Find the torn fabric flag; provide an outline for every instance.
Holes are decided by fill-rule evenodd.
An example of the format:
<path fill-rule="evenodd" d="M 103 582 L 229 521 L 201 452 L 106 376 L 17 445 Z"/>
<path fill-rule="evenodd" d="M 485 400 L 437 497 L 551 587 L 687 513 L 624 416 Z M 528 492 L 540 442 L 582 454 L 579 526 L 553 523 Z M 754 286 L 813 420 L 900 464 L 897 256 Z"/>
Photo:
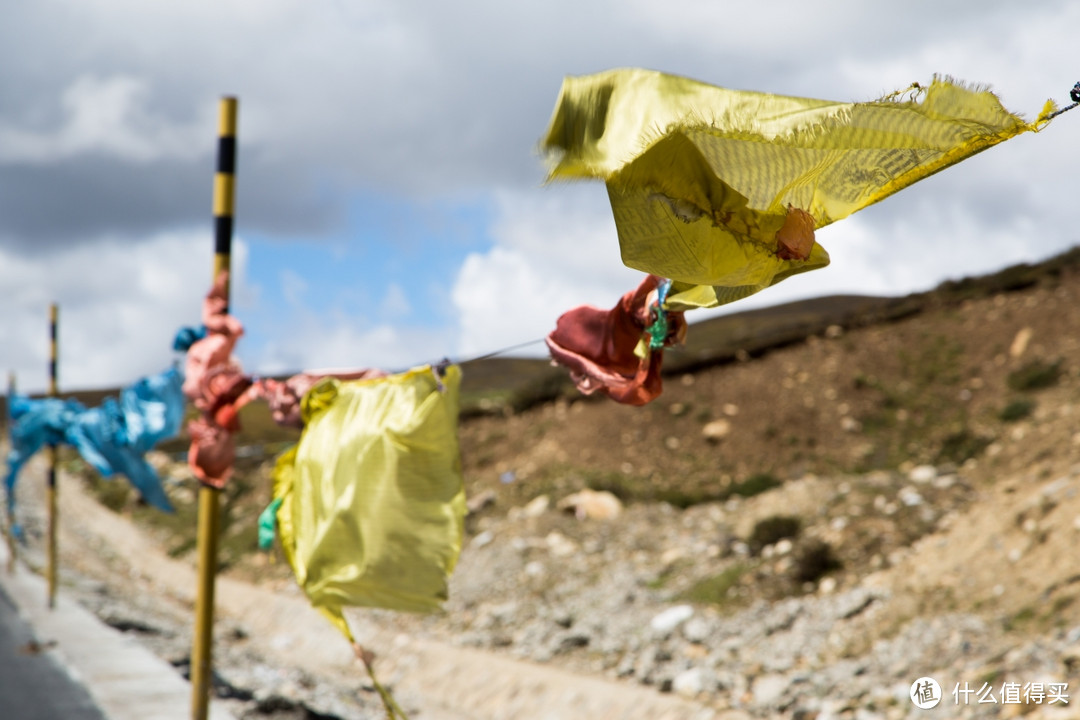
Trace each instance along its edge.
<path fill-rule="evenodd" d="M 190 439 L 188 461 L 193 473 L 199 481 L 217 488 L 223 487 L 231 473 L 235 456 L 235 434 L 239 429 L 238 412 L 246 391 L 252 384 L 232 355 L 236 342 L 243 333 L 242 323 L 227 312 L 226 291 L 229 271 L 221 271 L 203 302 L 202 320 L 206 333 L 187 348 L 183 393 L 203 415 L 188 424 Z"/>
<path fill-rule="evenodd" d="M 7 458 L 8 469 L 4 483 L 9 516 L 13 514 L 15 505 L 15 485 L 22 466 L 44 445 L 58 445 L 65 441 L 65 431 L 85 409 L 82 404 L 74 400 L 64 400 L 57 398 L 47 398 L 35 399 L 16 393 L 9 397 L 10 440 L 11 444 Z"/>
<path fill-rule="evenodd" d="M 156 375 L 144 378 L 121 391 L 120 399 L 106 398 L 100 407 L 88 409 L 77 401 L 54 398 L 35 399 L 15 394 L 11 400 L 12 446 L 8 456 L 8 473 L 4 481 L 9 509 L 14 507 L 14 490 L 20 468 L 44 445 L 69 444 L 76 448 L 82 457 L 104 477 L 120 474 L 125 475 L 147 502 L 164 511 L 173 510 L 157 473 L 143 456 L 159 442 L 178 435 L 184 410 L 184 398 L 181 390 L 182 376 L 175 368 Z"/>
<path fill-rule="evenodd" d="M 613 309 L 605 310 L 589 306 L 577 307 L 563 314 L 546 340 L 552 359 L 570 370 L 571 377 L 580 391 L 586 395 L 600 391 L 618 402 L 633 405 L 645 405 L 662 392 L 661 376 L 663 347 L 682 342 L 687 329 L 683 312 L 666 312 L 666 325 L 655 343 L 648 330 L 661 310 L 658 294 L 661 279 L 649 274 L 636 289 L 623 296 Z"/>
<path fill-rule="evenodd" d="M 378 607 L 404 611 L 425 612 L 437 610 L 448 595 L 448 579 L 460 554 L 466 506 L 457 434 L 460 368 L 450 365 L 441 379 L 429 365 L 383 378 L 348 381 L 324 378 L 305 394 L 302 403 L 304 430 L 298 445 L 281 455 L 274 471 L 274 499 L 282 501 L 274 513 L 282 546 L 299 584 L 312 602 L 352 641 L 352 635 L 341 611 L 344 606 Z"/>
<path fill-rule="evenodd" d="M 814 238 L 813 232 L 974 154 L 1024 132 L 1041 129 L 1057 106 L 1049 101 L 1033 124 L 1006 110 L 993 93 L 941 77 L 872 102 L 835 102 L 726 89 L 671 75 L 639 69 L 618 69 L 587 76 L 565 78 L 542 148 L 553 161 L 548 179 L 597 178 L 606 182 L 625 265 L 674 280 L 667 307 L 676 310 L 719 305 L 746 297 L 797 273 L 824 267 L 830 259 Z"/>
<path fill-rule="evenodd" d="M 179 330 L 174 347 L 187 348 L 186 369 L 183 392 L 202 415 L 188 423 L 190 441 L 188 463 L 199 482 L 221 489 L 232 473 L 235 457 L 236 434 L 240 431 L 239 412 L 246 404 L 260 397 L 268 402 L 273 419 L 280 425 L 300 428 L 300 399 L 309 388 L 325 377 L 356 379 L 386 376 L 383 371 L 372 369 L 352 369 L 312 371 L 297 374 L 285 380 L 257 379 L 245 374 L 239 362 L 232 354 L 236 344 L 244 331 L 241 321 L 228 313 L 225 299 L 229 272 L 221 271 L 203 302 L 202 317 L 203 324 L 198 331 L 187 328 Z"/>
<path fill-rule="evenodd" d="M 104 478 L 118 473 L 126 476 L 148 503 L 164 511 L 173 510 L 157 473 L 145 458 L 145 454 L 159 442 L 177 435 L 181 428 L 185 404 L 180 371 L 171 369 L 160 374 L 141 379 L 131 386 L 122 390 L 119 402 L 107 397 L 100 406 L 79 414 L 67 429 L 66 438 Z"/>
<path fill-rule="evenodd" d="M 388 373 L 375 369 L 344 369 L 342 370 L 322 370 L 302 372 L 281 381 L 269 378 L 256 381 L 249 393 L 265 400 L 270 408 L 271 416 L 279 426 L 302 428 L 301 411 L 301 400 L 308 390 L 325 377 L 333 377 L 339 380 L 353 380 L 385 377 Z"/>

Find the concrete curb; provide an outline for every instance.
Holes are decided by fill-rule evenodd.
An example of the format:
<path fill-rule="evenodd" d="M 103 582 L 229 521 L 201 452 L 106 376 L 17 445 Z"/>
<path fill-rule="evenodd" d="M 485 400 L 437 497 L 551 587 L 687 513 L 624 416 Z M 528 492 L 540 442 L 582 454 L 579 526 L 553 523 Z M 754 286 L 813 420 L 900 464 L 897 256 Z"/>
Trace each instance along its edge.
<path fill-rule="evenodd" d="M 170 665 L 133 639 L 101 622 L 97 617 L 59 592 L 54 610 L 47 609 L 47 589 L 45 580 L 19 562 L 13 575 L 7 572 L 8 548 L 0 542 L 0 584 L 18 608 L 19 614 L 34 630 L 37 640 L 43 644 L 56 642 L 48 652 L 78 681 L 87 689 L 95 703 L 109 720 L 191 720 L 191 685 Z M 211 701 L 209 720 L 234 720 L 233 714 Z"/>

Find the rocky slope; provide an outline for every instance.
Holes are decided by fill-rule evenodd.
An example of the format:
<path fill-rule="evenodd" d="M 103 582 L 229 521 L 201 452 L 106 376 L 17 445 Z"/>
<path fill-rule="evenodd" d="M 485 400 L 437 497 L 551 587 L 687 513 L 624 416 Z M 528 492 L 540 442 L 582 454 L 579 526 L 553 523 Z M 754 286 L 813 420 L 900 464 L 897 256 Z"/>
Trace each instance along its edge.
<path fill-rule="evenodd" d="M 904 718 L 922 715 L 907 696 L 914 679 L 931 675 L 942 685 L 941 717 L 1079 717 L 1058 696 L 1080 691 L 1080 572 L 1072 551 L 1080 537 L 1080 365 L 1074 361 L 1080 341 L 1080 274 L 1068 265 L 1014 287 L 927 300 L 918 313 L 885 323 L 834 325 L 770 351 L 741 352 L 741 360 L 670 375 L 662 398 L 642 409 L 567 396 L 518 412 L 489 412 L 463 421 L 460 432 L 468 489 L 475 508 L 445 614 L 423 618 L 380 612 L 353 613 L 386 678 L 415 717 L 481 718 L 668 717 L 705 718 Z M 219 668 L 237 713 L 246 717 L 380 717 L 381 709 L 338 636 L 297 594 L 281 561 L 252 551 L 252 515 L 266 502 L 270 449 L 252 448 L 227 502 L 225 590 L 220 596 Z M 192 486 L 182 465 L 158 456 L 182 510 L 179 522 L 165 523 L 111 486 L 84 481 L 113 511 L 68 492 L 64 586 L 113 623 L 139 635 L 182 669 L 188 646 L 192 557 L 187 533 Z M 32 496 L 20 501 L 34 558 L 42 524 Z M 606 493 L 593 507 L 569 502 L 583 488 Z"/>

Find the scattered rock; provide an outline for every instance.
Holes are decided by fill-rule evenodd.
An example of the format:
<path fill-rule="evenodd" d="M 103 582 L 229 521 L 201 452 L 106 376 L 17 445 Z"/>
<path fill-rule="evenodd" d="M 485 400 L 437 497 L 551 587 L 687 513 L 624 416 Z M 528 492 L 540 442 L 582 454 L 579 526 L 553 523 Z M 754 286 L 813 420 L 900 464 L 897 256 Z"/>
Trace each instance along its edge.
<path fill-rule="evenodd" d="M 522 517 L 527 518 L 535 518 L 541 516 L 549 509 L 550 503 L 549 495 L 543 494 L 536 497 L 523 507 L 521 513 Z"/>
<path fill-rule="evenodd" d="M 947 489 L 953 486 L 957 479 L 955 475 L 944 475 L 933 479 L 933 486 L 938 489 Z"/>
<path fill-rule="evenodd" d="M 702 431 L 702 435 L 707 441 L 715 443 L 720 441 L 726 437 L 731 431 L 731 423 L 726 419 L 721 418 L 710 422 L 703 426 Z"/>
<path fill-rule="evenodd" d="M 667 636 L 682 624 L 694 615 L 694 610 L 692 606 L 688 605 L 680 605 L 669 608 L 653 617 L 650 623 L 651 629 L 657 634 L 663 636 Z"/>
<path fill-rule="evenodd" d="M 675 547 L 667 550 L 660 556 L 660 563 L 663 568 L 668 569 L 677 562 L 685 557 L 685 551 L 680 547 Z"/>
<path fill-rule="evenodd" d="M 545 574 L 546 570 L 542 562 L 536 561 L 531 561 L 525 565 L 523 569 L 525 575 L 536 578 L 541 577 Z"/>
<path fill-rule="evenodd" d="M 1033 330 L 1029 327 L 1025 327 L 1018 331 L 1010 346 L 1009 353 L 1010 357 L 1015 359 L 1019 358 L 1024 354 L 1033 335 Z"/>
<path fill-rule="evenodd" d="M 708 639 L 710 632 L 710 627 L 708 622 L 702 618 L 695 616 L 686 621 L 682 627 L 682 634 L 689 642 L 697 644 L 703 643 Z"/>
<path fill-rule="evenodd" d="M 468 513 L 474 514 L 496 503 L 496 495 L 494 491 L 489 489 L 469 498 L 466 503 Z"/>
<path fill-rule="evenodd" d="M 917 490 L 910 486 L 904 486 L 898 493 L 898 497 L 905 506 L 912 507 L 920 505 L 923 503 L 923 498 Z"/>
<path fill-rule="evenodd" d="M 491 543 L 494 538 L 494 534 L 489 530 L 485 530 L 474 537 L 471 542 L 470 545 L 475 548 L 481 548 Z"/>
<path fill-rule="evenodd" d="M 559 500 L 558 506 L 560 510 L 572 512 L 580 520 L 590 519 L 609 520 L 618 517 L 622 511 L 622 503 L 615 495 L 607 491 L 596 491 L 589 489 L 585 489 Z"/>
<path fill-rule="evenodd" d="M 757 677 L 753 682 L 751 691 L 754 703 L 759 706 L 776 707 L 789 685 L 788 681 L 784 676 L 776 674 L 768 674 Z"/>
<path fill-rule="evenodd" d="M 545 543 L 553 557 L 568 557 L 575 554 L 579 551 L 579 547 L 576 543 L 557 531 L 553 531 L 545 537 Z"/>
<path fill-rule="evenodd" d="M 836 608 L 836 614 L 838 618 L 846 620 L 857 616 L 867 609 L 879 597 L 873 593 L 862 589 L 858 589 L 849 593 L 845 593 L 838 597 L 838 604 Z"/>
<path fill-rule="evenodd" d="M 702 668 L 696 667 L 684 671 L 676 675 L 672 681 L 672 691 L 681 696 L 689 698 L 693 698 L 706 690 L 708 672 Z"/>
<path fill-rule="evenodd" d="M 919 465 L 911 470 L 908 475 L 909 479 L 913 482 L 923 484 L 933 481 L 938 475 L 937 469 L 931 465 Z"/>
<path fill-rule="evenodd" d="M 590 643 L 590 635 L 579 632 L 573 632 L 565 634 L 558 638 L 553 649 L 555 654 L 563 654 L 579 648 L 587 647 Z"/>

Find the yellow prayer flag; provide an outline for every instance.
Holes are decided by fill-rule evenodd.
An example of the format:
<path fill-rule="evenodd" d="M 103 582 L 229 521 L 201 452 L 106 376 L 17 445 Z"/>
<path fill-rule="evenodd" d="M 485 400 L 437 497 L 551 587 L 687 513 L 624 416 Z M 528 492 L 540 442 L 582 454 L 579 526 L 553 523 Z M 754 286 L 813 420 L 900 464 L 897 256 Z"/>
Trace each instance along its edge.
<path fill-rule="evenodd" d="M 929 86 L 916 85 L 873 102 L 843 103 L 726 89 L 675 76 L 638 69 L 619 69 L 588 76 L 565 78 L 542 148 L 553 160 L 549 179 L 597 178 L 606 181 L 625 265 L 674 280 L 667 307 L 675 310 L 718 305 L 745 297 L 797 273 L 826 266 L 828 254 L 813 239 L 813 232 L 976 153 L 1023 132 L 1040 129 L 1056 106 L 1049 101 L 1034 124 L 1006 110 L 993 93 L 936 76 Z M 813 220 L 796 252 L 778 240 L 778 233 L 801 211 Z"/>
<path fill-rule="evenodd" d="M 352 637 L 341 611 L 344 606 L 363 606 L 422 612 L 437 610 L 448 596 L 447 582 L 460 554 L 466 508 L 457 435 L 459 367 L 449 365 L 440 381 L 433 368 L 425 366 L 399 375 L 359 381 L 320 380 L 303 398 L 302 409 L 305 427 L 298 445 L 281 456 L 274 470 L 274 496 L 283 500 L 277 512 L 279 538 L 298 582 L 311 601 L 352 641 Z"/>

